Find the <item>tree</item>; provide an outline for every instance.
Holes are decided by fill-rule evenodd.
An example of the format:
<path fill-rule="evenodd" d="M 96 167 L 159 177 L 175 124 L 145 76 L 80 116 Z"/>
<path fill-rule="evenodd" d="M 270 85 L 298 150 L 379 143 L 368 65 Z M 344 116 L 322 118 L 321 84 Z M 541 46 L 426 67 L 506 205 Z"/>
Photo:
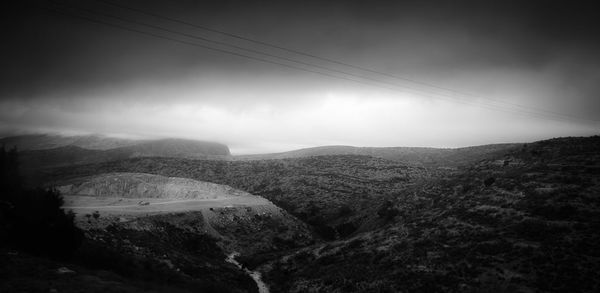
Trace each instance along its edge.
<path fill-rule="evenodd" d="M 18 155 L 16 147 L 7 152 L 3 145 L 0 149 L 0 219 L 2 223 L 0 227 L 0 233 L 3 238 L 8 240 L 10 245 L 17 249 L 22 249 L 37 254 L 44 254 L 58 256 L 67 256 L 76 250 L 83 238 L 83 232 L 75 226 L 73 220 L 75 215 L 71 212 L 66 212 L 62 209 L 63 199 L 59 192 L 53 188 L 24 188 L 18 172 Z"/>

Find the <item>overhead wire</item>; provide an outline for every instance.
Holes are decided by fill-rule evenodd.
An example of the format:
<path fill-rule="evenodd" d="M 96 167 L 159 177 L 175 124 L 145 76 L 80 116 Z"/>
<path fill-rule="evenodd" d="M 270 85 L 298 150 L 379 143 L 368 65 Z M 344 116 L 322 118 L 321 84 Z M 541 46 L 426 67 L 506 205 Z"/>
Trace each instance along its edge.
<path fill-rule="evenodd" d="M 116 19 L 120 21 L 148 27 L 165 32 L 224 46 L 252 53 L 282 60 L 320 69 L 368 80 L 372 82 L 365 82 L 365 81 L 311 69 L 292 65 L 267 59 L 204 45 L 154 33 L 79 15 L 53 10 L 52 11 L 65 15 L 74 17 L 134 32 L 206 49 L 250 59 L 257 61 L 264 62 L 295 69 L 353 82 L 369 85 L 395 91 L 407 92 L 438 99 L 443 99 L 464 104 L 482 107 L 487 109 L 511 113 L 533 116 L 540 118 L 567 121 L 572 120 L 572 117 L 567 117 L 553 116 L 547 113 L 540 113 L 515 109 L 511 109 L 492 104 L 476 103 L 469 101 L 460 100 L 455 97 L 446 97 L 442 94 L 438 93 L 425 92 L 421 89 L 416 89 L 393 83 L 359 75 L 331 68 L 276 55 L 256 50 L 230 44 L 225 42 L 217 41 L 191 34 L 185 33 L 155 25 L 129 19 L 101 12 L 74 6 L 71 4 L 50 1 L 56 4 L 65 5 L 88 13 Z M 394 87 L 382 86 L 381 84 L 390 85 Z M 375 81 L 377 84 L 370 83 Z"/>
<path fill-rule="evenodd" d="M 373 73 L 379 75 L 436 89 L 445 91 L 451 94 L 486 100 L 495 103 L 502 104 L 523 109 L 547 113 L 545 114 L 556 115 L 579 120 L 590 120 L 571 116 L 566 114 L 530 106 L 523 105 L 516 103 L 489 98 L 483 96 L 429 83 L 396 75 L 366 67 L 353 64 L 297 50 L 266 42 L 224 31 L 197 24 L 171 17 L 162 15 L 144 10 L 114 2 L 105 0 L 94 0 L 111 6 L 158 18 L 185 25 L 199 29 L 211 32 L 272 48 L 336 64 L 363 71 Z M 600 121 L 592 120 L 591 121 L 599 122 Z"/>

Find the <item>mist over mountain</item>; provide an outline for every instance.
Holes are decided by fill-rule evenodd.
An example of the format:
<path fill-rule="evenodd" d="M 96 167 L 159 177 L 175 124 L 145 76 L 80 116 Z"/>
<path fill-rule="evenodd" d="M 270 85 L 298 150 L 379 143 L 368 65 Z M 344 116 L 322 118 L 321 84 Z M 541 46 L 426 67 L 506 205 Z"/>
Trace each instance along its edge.
<path fill-rule="evenodd" d="M 9 136 L 0 139 L 0 143 L 4 145 L 8 148 L 17 147 L 20 151 L 35 150 L 41 150 L 50 149 L 68 146 L 74 146 L 87 149 L 96 150 L 103 150 L 133 145 L 137 143 L 136 140 L 111 137 L 100 135 L 64 135 L 42 134 L 33 134 L 31 135 Z"/>
<path fill-rule="evenodd" d="M 144 156 L 186 156 L 217 155 L 226 156 L 230 154 L 227 146 L 222 144 L 204 141 L 172 138 L 160 139 L 132 139 L 120 138 L 102 135 L 61 135 L 40 134 L 36 135 L 28 135 L 4 137 L 0 139 L 0 144 L 4 145 L 8 148 L 16 147 L 19 151 L 25 151 L 46 150 L 69 146 L 92 150 L 104 150 L 117 149 L 126 152 L 133 152 L 137 155 Z"/>

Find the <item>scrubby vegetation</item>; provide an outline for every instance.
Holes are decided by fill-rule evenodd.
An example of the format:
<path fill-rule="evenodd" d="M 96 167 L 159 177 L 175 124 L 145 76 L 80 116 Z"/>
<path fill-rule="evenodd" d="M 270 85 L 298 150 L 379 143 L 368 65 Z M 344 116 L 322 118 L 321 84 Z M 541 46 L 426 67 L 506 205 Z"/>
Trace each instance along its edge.
<path fill-rule="evenodd" d="M 114 172 L 137 172 L 189 178 L 229 185 L 266 198 L 310 225 L 322 238 L 330 240 L 347 236 L 358 230 L 362 226 L 375 226 L 379 224 L 377 212 L 388 197 L 394 197 L 403 193 L 406 187 L 433 174 L 422 167 L 407 166 L 403 164 L 365 156 L 347 155 L 343 156 L 325 156 L 294 159 L 247 161 L 185 160 L 173 158 L 139 158 L 96 164 L 74 166 L 67 168 L 52 169 L 45 181 L 50 182 L 75 177 Z"/>
<path fill-rule="evenodd" d="M 249 249 L 238 259 L 247 266 L 260 270 L 273 292 L 596 292 L 600 291 L 600 147 L 600 136 L 586 138 L 564 138 L 513 146 L 485 153 L 475 152 L 472 158 L 464 151 L 456 157 L 467 165 L 433 166 L 411 165 L 362 155 L 338 155 L 250 161 L 191 160 L 173 158 L 138 158 L 44 170 L 42 178 L 45 183 L 59 182 L 72 178 L 109 172 L 137 172 L 188 178 L 228 185 L 265 197 L 308 224 L 322 239 L 315 241 L 288 230 L 290 226 L 258 212 L 244 212 L 238 208 L 211 209 L 217 217 L 212 228 Z M 139 218 L 134 221 L 114 224 L 103 230 L 90 231 L 90 237 L 84 241 L 80 255 L 93 256 L 92 252 L 101 251 L 106 256 L 93 261 L 97 268 L 119 271 L 119 267 L 136 268 L 119 273 L 141 279 L 151 275 L 164 284 L 187 284 L 203 275 L 202 282 L 218 285 L 232 279 L 230 286 L 242 291 L 253 283 L 222 265 L 222 244 L 200 231 L 202 217 L 167 215 Z M 102 263 L 101 259 L 117 259 L 116 263 Z M 191 278 L 183 278 L 178 270 Z M 200 253 L 207 250 L 215 253 Z"/>
<path fill-rule="evenodd" d="M 73 224 L 73 214 L 65 212 L 62 208 L 63 201 L 59 192 L 51 188 L 44 189 L 40 188 L 26 188 L 22 186 L 18 170 L 18 152 L 13 148 L 7 152 L 3 145 L 0 149 L 0 235 L 7 246 L 28 251 L 35 254 L 65 257 L 73 253 L 81 243 L 84 234 Z"/>
<path fill-rule="evenodd" d="M 94 229 L 87 231 L 88 237 L 76 255 L 75 263 L 91 268 L 111 271 L 130 279 L 164 288 L 165 293 L 171 290 L 181 290 L 198 292 L 258 292 L 255 283 L 245 274 L 224 261 L 225 256 L 221 248 L 216 244 L 217 239 L 200 231 L 202 216 L 177 214 L 179 215 L 161 215 L 144 217 L 125 223 L 114 223 L 103 229 Z"/>
<path fill-rule="evenodd" d="M 360 234 L 347 240 L 312 246 L 281 258 L 265 268 L 267 281 L 279 292 L 440 292 L 597 292 L 600 288 L 600 264 L 597 260 L 600 243 L 600 177 L 597 172 L 600 165 L 600 137 L 552 140 L 527 145 L 498 157 L 487 159 L 453 174 L 419 184 L 393 204 L 403 215 L 394 217 L 394 223 L 384 228 Z M 380 213 L 387 216 L 388 203 Z"/>
<path fill-rule="evenodd" d="M 142 291 L 165 292 L 257 292 L 256 284 L 249 277 L 225 260 L 225 255 L 214 239 L 203 233 L 193 232 L 172 224 L 164 219 L 153 217 L 139 220 L 146 222 L 143 229 L 116 224 L 102 230 L 86 231 L 86 236 L 74 223 L 74 213 L 62 210 L 63 200 L 59 192 L 52 188 L 25 188 L 18 173 L 18 152 L 14 149 L 7 151 L 2 147 L 0 151 L 0 186 L 1 190 L 0 207 L 0 268 L 0 292 L 45 292 L 59 289 L 63 292 L 138 292 Z M 100 214 L 96 211 L 87 217 L 89 221 L 98 221 Z M 66 279 L 63 274 L 71 274 Z"/>

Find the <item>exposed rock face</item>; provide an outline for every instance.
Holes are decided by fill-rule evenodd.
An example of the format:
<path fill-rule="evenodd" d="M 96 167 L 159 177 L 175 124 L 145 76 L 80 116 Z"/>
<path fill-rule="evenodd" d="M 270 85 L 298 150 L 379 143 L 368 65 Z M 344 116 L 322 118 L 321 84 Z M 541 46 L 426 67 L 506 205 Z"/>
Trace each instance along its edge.
<path fill-rule="evenodd" d="M 109 251 L 118 251 L 120 255 L 137 255 L 166 265 L 170 270 L 200 278 L 199 272 L 205 270 L 220 269 L 224 275 L 216 279 L 239 278 L 234 267 L 224 265 L 223 253 L 240 252 L 243 256 L 256 255 L 300 248 L 314 243 L 313 234 L 307 225 L 265 199 L 227 186 L 178 177 L 170 177 L 141 173 L 107 173 L 73 179 L 58 187 L 68 200 L 75 198 L 84 198 L 75 205 L 76 222 L 86 233 L 89 240 Z M 169 204 L 186 202 L 186 208 L 175 212 Z M 144 198 L 139 205 L 130 203 Z M 234 287 L 244 287 L 243 283 Z M 210 272 L 214 276 L 220 273 Z M 198 202 L 202 205 L 190 204 Z M 237 268 L 237 273 L 243 272 Z"/>
<path fill-rule="evenodd" d="M 147 198 L 190 199 L 213 199 L 246 195 L 250 196 L 250 194 L 227 186 L 183 178 L 173 177 L 167 177 L 156 175 L 140 173 L 111 173 L 77 179 L 58 187 L 59 191 L 66 195 L 80 195 L 104 197 Z"/>

